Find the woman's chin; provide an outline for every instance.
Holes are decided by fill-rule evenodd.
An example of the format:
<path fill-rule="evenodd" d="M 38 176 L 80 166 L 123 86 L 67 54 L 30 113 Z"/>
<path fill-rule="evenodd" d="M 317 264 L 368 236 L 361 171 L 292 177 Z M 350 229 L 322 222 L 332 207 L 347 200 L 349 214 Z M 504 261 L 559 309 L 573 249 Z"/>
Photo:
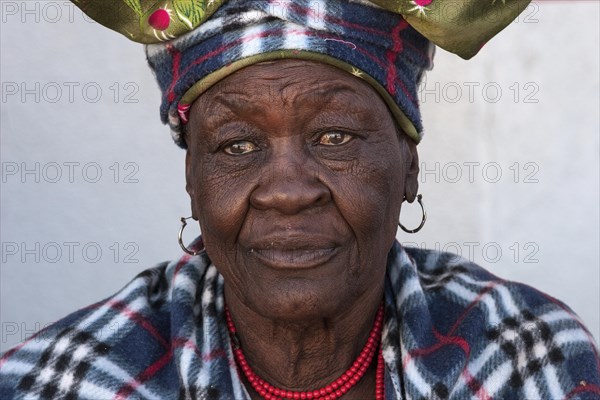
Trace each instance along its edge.
<path fill-rule="evenodd" d="M 266 287 L 262 285 L 256 287 L 257 290 L 247 294 L 247 300 L 246 305 L 262 316 L 269 319 L 287 321 L 291 323 L 301 323 L 305 321 L 330 318 L 339 314 L 343 309 L 347 309 L 348 302 L 352 302 L 351 295 L 352 291 L 347 287 L 339 287 L 344 280 L 324 279 L 291 278 L 272 283 Z"/>
<path fill-rule="evenodd" d="M 383 281 L 385 270 L 385 260 L 380 260 L 369 254 L 362 254 L 366 259 L 359 260 L 357 247 L 349 245 L 328 249 L 291 252 L 243 252 L 236 260 L 243 260 L 236 270 L 225 268 L 221 271 L 225 277 L 226 297 L 230 295 L 236 297 L 234 301 L 248 308 L 257 314 L 269 319 L 289 321 L 291 323 L 300 323 L 337 317 L 350 309 Z"/>

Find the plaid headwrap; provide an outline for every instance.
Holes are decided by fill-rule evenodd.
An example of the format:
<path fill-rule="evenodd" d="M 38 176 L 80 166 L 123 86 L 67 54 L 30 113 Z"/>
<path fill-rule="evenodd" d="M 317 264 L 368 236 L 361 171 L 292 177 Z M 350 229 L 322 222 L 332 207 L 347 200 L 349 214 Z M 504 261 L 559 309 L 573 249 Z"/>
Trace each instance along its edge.
<path fill-rule="evenodd" d="M 190 106 L 199 95 L 224 77 L 248 65 L 262 61 L 286 58 L 297 58 L 319 61 L 337 66 L 372 84 L 386 101 L 401 128 L 418 143 L 422 130 L 421 118 L 418 105 L 417 88 L 424 71 L 432 67 L 433 45 L 410 26 L 402 16 L 379 8 L 370 3 L 353 3 L 342 0 L 296 0 L 289 2 L 245 0 L 225 2 L 208 21 L 189 33 L 168 43 L 152 44 L 146 47 L 149 64 L 154 71 L 162 91 L 161 117 L 164 123 L 169 123 L 173 137 L 177 144 L 185 147 L 181 134 L 181 126 L 187 122 Z"/>
<path fill-rule="evenodd" d="M 417 143 L 421 140 L 423 130 L 417 96 L 417 87 L 425 70 L 432 68 L 434 43 L 465 58 L 473 57 L 485 43 L 518 16 L 530 0 L 284 0 L 71 0 L 79 7 L 97 21 L 123 34 L 132 40 L 147 44 L 147 56 L 162 91 L 161 120 L 170 126 L 175 143 L 185 148 L 181 127 L 187 122 L 191 105 L 198 96 L 224 77 L 250 64 L 284 58 L 297 58 L 318 61 L 336 66 L 370 83 L 385 100 L 399 127 Z"/>
<path fill-rule="evenodd" d="M 593 339 L 570 309 L 560 302 L 527 286 L 501 280 L 467 260 L 452 254 L 405 247 L 396 242 L 389 253 L 385 286 L 385 315 L 382 342 L 385 365 L 385 399 L 390 400 L 492 400 L 517 400 L 600 399 L 600 362 Z M 250 399 L 237 371 L 224 314 L 223 278 L 207 257 L 184 255 L 181 259 L 159 265 L 142 273 L 115 295 L 66 317 L 0 357 L 0 399 L 65 399 L 98 400 L 153 399 L 246 400 Z M 197 241 L 191 247 L 196 250 L 202 243 Z"/>

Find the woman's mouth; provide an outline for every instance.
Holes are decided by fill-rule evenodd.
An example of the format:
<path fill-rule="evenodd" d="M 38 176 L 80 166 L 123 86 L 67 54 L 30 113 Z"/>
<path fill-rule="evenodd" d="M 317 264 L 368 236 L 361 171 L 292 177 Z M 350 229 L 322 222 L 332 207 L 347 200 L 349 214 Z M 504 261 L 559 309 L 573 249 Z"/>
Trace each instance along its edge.
<path fill-rule="evenodd" d="M 328 237 L 318 236 L 314 234 L 306 235 L 280 233 L 277 235 L 270 235 L 259 240 L 248 243 L 244 246 L 247 256 L 256 258 L 261 263 L 276 269 L 305 269 L 317 267 L 328 262 L 338 251 L 340 247 L 338 243 Z"/>
<path fill-rule="evenodd" d="M 273 246 L 268 248 L 252 248 L 248 251 L 248 255 L 256 257 L 261 262 L 272 268 L 279 269 L 304 269 L 313 268 L 326 263 L 334 256 L 337 251 L 337 247 L 301 249 L 295 248 L 286 248 Z"/>

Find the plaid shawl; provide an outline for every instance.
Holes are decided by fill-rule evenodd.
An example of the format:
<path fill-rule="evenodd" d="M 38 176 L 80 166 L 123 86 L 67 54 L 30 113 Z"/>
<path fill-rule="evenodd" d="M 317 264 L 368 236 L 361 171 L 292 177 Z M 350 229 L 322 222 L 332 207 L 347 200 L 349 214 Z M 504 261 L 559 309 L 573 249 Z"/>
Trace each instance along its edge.
<path fill-rule="evenodd" d="M 471 262 L 451 254 L 403 247 L 397 241 L 389 253 L 385 289 L 385 321 L 382 341 L 385 363 L 386 399 L 600 399 L 599 359 L 592 337 L 569 308 L 558 301 L 527 286 L 501 280 Z M 0 357 L 0 399 L 249 399 L 236 370 L 224 317 L 223 279 L 206 256 L 185 256 L 176 261 L 161 264 L 140 274 L 115 295 L 66 317 Z"/>

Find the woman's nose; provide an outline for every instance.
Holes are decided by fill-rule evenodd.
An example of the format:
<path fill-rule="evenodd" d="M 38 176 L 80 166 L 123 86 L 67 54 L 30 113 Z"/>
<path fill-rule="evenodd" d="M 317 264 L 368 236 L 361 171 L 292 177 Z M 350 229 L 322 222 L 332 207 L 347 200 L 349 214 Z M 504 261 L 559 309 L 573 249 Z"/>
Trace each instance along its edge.
<path fill-rule="evenodd" d="M 252 193 L 250 200 L 252 206 L 260 210 L 272 209 L 287 215 L 293 215 L 305 209 L 325 205 L 331 200 L 331 194 L 329 189 L 320 179 L 318 168 L 308 160 L 299 160 L 280 162 L 265 166 L 259 184 Z"/>

